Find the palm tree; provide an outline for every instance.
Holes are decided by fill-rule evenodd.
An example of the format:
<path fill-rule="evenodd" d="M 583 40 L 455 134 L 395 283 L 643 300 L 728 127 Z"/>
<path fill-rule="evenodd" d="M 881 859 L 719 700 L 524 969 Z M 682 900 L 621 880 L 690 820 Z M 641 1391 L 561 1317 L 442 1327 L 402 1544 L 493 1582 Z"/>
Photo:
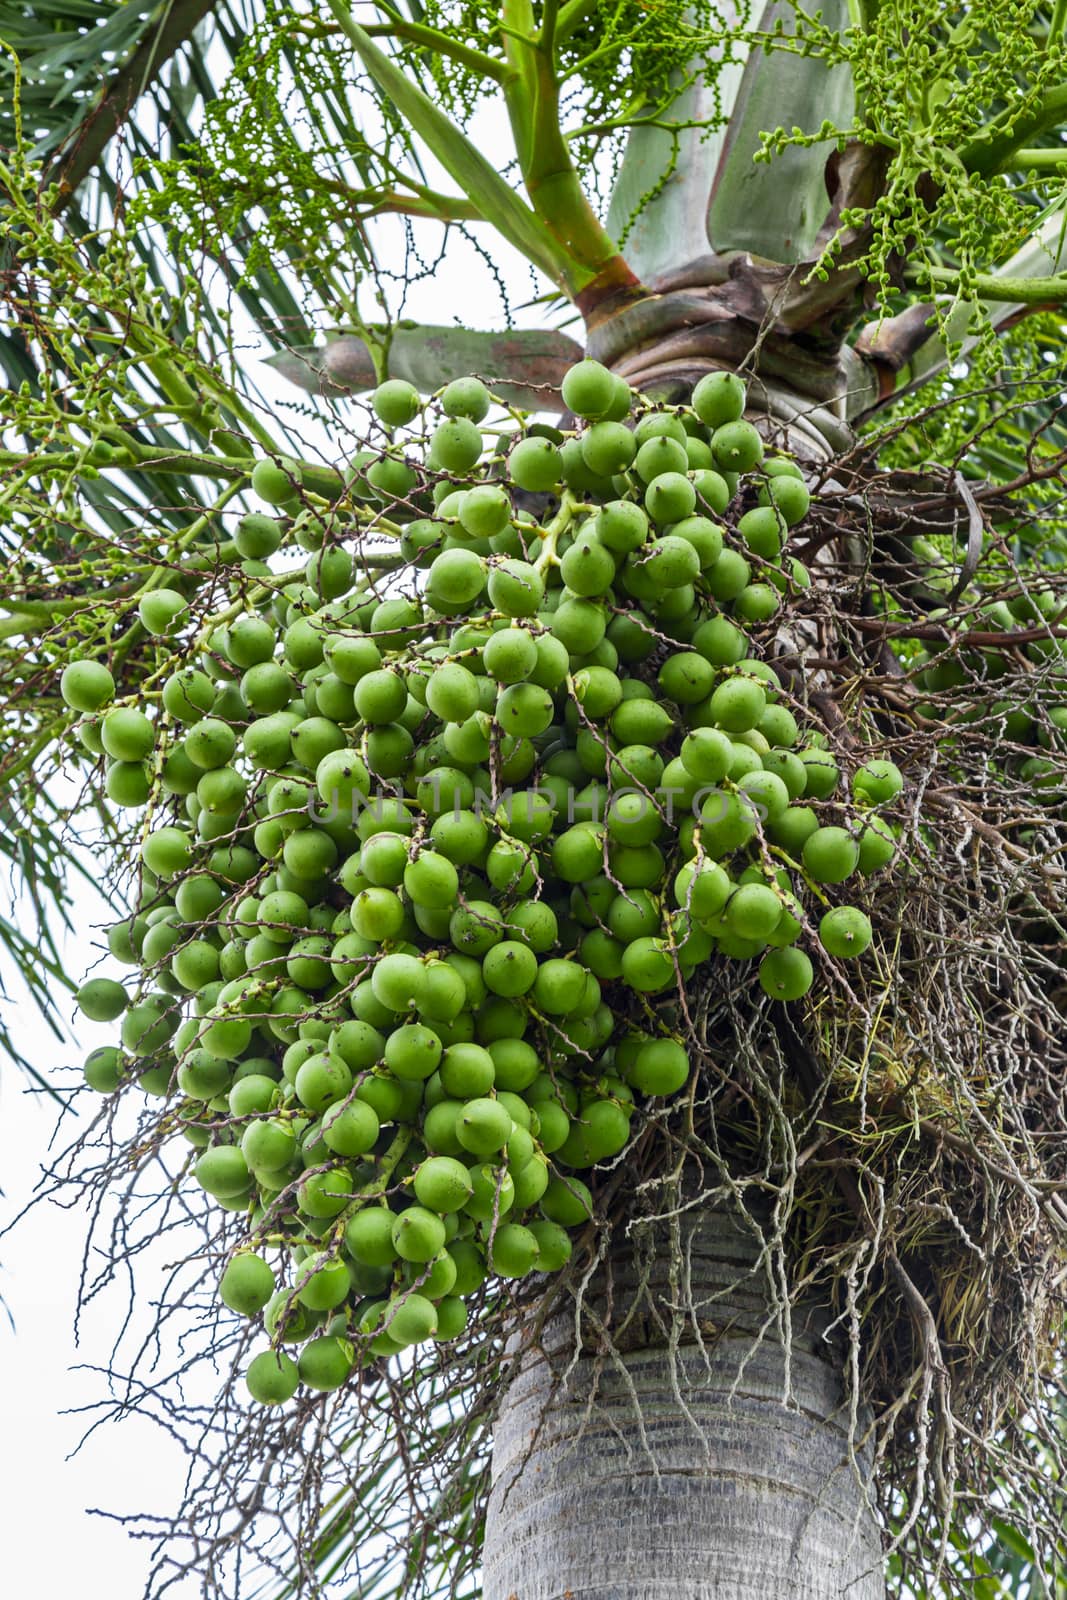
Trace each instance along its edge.
<path fill-rule="evenodd" d="M 21 124 L 4 131 L 14 241 L 33 235 L 22 136 L 37 140 L 35 179 L 65 238 L 84 241 L 85 295 L 112 239 L 154 279 L 173 319 L 140 340 L 140 389 L 174 412 L 164 429 L 124 399 L 129 454 L 80 481 L 83 535 L 128 533 L 168 473 L 167 510 L 155 519 L 165 566 L 201 526 L 210 443 L 224 437 L 223 495 L 240 486 L 253 450 L 277 449 L 279 419 L 261 420 L 250 376 L 212 377 L 233 354 L 222 284 L 276 347 L 275 367 L 334 414 L 389 373 L 429 393 L 457 372 L 477 371 L 515 404 L 560 415 L 562 374 L 584 352 L 666 403 L 681 404 L 710 369 L 745 373 L 750 417 L 802 460 L 824 508 L 824 597 L 839 625 L 782 643 L 827 678 L 815 698 L 846 731 L 858 682 L 902 747 L 938 724 L 938 704 L 913 721 L 915 650 L 998 649 L 973 588 L 988 532 L 1028 583 L 1054 587 L 1065 549 L 1053 498 L 1064 458 L 1058 308 L 1063 303 L 1064 7 L 831 2 L 813 16 L 800 7 L 505 0 L 504 6 L 281 6 L 190 0 L 148 8 L 110 0 L 86 28 L 75 5 L 0 6 L 10 85 L 20 62 Z M 919 981 L 933 940 L 958 937 L 967 896 L 940 922 L 932 874 L 899 920 L 905 949 L 882 996 L 864 997 L 864 1028 L 758 1008 L 732 988 L 699 996 L 709 1079 L 678 1125 L 648 1124 L 623 1168 L 604 1173 L 598 1194 L 606 1217 L 581 1274 L 485 1324 L 496 1341 L 493 1461 L 484 1527 L 484 1600 L 880 1596 L 886 1584 L 990 1582 L 986 1486 L 1008 1484 L 1038 1570 L 1048 1582 L 1060 1554 L 1040 1533 L 1042 1467 L 1018 1445 L 1054 1378 L 1047 1340 L 1063 1305 L 1033 1285 L 1063 1259 L 1055 1114 L 1044 1100 L 1036 1123 L 1019 1091 L 998 1129 L 956 1058 L 976 1037 L 958 1016 L 961 984 L 988 981 L 984 961 L 946 963 L 942 988 Z M 546 326 L 493 332 L 406 322 L 387 250 L 406 249 L 408 278 L 441 241 L 516 252 L 532 266 Z M 37 680 L 14 653 L 4 667 L 18 719 L 5 802 L 19 814 L 17 864 L 57 863 L 54 819 L 28 814 L 22 776 L 53 749 L 63 710 L 36 692 L 63 655 L 54 635 Z M 983 857 L 968 926 L 1027 899 L 1056 924 L 1056 893 L 980 802 L 975 767 L 966 805 L 924 817 L 927 842 L 966 825 Z M 85 361 L 114 346 L 119 310 L 64 339 L 53 309 L 34 340 L 23 268 L 9 261 L 11 318 L 2 354 L 11 384 L 41 395 L 46 368 L 83 380 Z M 375 1528 L 383 1474 L 356 1481 L 312 1538 L 312 1563 L 325 1574 Z M 372 1568 L 397 1596 L 439 1578 L 452 1594 L 470 1565 L 431 1556 L 433 1515 Z M 1059 960 L 1005 934 L 1004 1015 L 1038 1005 Z M 478 1544 L 488 1480 L 469 1437 L 441 1519 Z M 990 1059 L 1062 1057 L 1062 1038 L 1022 1039 L 989 1003 Z M 30 623 L 22 524 L 15 522 L 6 637 L 21 651 Z M 513 146 L 490 160 L 475 125 L 491 102 L 503 113 Z M 944 1045 L 943 1096 L 912 1093 L 936 1032 Z M 1063 636 L 1062 595 L 1032 629 L 1055 653 Z M 7 421 L 41 444 L 40 420 L 12 407 Z M 891 1046 L 874 1026 L 887 1002 L 900 1009 Z M 112 68 L 103 90 L 91 91 L 104 48 Z M 735 1056 L 716 1060 L 715 1028 Z"/>

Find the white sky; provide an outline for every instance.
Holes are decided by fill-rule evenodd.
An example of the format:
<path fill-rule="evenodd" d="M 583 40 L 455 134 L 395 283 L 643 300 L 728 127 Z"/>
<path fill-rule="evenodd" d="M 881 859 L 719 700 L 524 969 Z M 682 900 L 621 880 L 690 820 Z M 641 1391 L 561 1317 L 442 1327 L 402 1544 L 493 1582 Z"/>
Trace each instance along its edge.
<path fill-rule="evenodd" d="M 9 1315 L 0 1325 L 6 1475 L 2 1494 L 8 1530 L 5 1540 L 4 1581 L 9 1593 L 40 1594 L 43 1572 L 51 1594 L 79 1592 L 91 1598 L 105 1592 L 131 1600 L 140 1593 L 148 1559 L 116 1523 L 87 1514 L 90 1506 L 118 1513 L 144 1509 L 164 1514 L 179 1498 L 182 1464 L 177 1451 L 157 1428 L 136 1418 L 99 1430 L 81 1454 L 68 1460 L 90 1418 L 62 1414 L 107 1398 L 103 1376 L 76 1367 L 106 1363 L 123 1302 L 115 1293 L 105 1296 L 86 1316 L 80 1348 L 74 1344 L 73 1322 L 86 1228 L 86 1212 L 43 1205 L 0 1243 L 2 1289 Z M 33 1192 L 55 1121 L 54 1106 L 41 1094 L 27 1092 L 27 1081 L 5 1061 L 0 1072 L 0 1153 L 5 1223 Z M 15 986 L 5 1017 L 24 1056 L 59 1083 L 72 1081 L 71 1069 L 97 1044 L 109 1042 L 114 1029 L 79 1019 L 68 1041 L 59 1043 Z M 81 886 L 74 905 L 75 935 L 66 940 L 65 959 L 76 973 L 90 955 L 91 927 L 106 919 L 106 908 L 87 886 Z M 148 1327 L 159 1275 L 146 1260 L 138 1284 L 142 1325 Z M 196 1592 L 189 1586 L 175 1594 L 178 1600 Z"/>

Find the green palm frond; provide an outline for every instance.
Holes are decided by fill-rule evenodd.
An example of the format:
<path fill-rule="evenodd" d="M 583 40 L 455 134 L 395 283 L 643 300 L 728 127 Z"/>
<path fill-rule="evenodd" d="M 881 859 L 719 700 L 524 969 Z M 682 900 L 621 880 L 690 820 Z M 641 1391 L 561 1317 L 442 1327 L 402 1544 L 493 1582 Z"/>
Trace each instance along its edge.
<path fill-rule="evenodd" d="M 0 7 L 0 36 L 20 62 L 21 129 L 16 124 L 15 76 L 11 54 L 0 58 L 0 145 L 11 149 L 20 136 L 29 140 L 33 152 L 69 198 L 94 169 L 110 138 L 124 125 L 143 94 L 152 94 L 161 110 L 167 110 L 169 85 L 160 80 L 176 51 L 189 44 L 199 24 L 211 9 L 214 0 L 163 0 L 148 9 L 137 0 L 37 0 L 29 5 L 5 2 Z M 101 64 L 109 68 L 101 85 Z"/>
<path fill-rule="evenodd" d="M 103 232 L 126 212 L 132 174 L 162 152 L 192 147 L 196 123 L 242 48 L 251 15 L 242 0 L 216 5 L 210 0 L 169 0 L 147 8 L 136 0 L 46 0 L 29 6 L 2 0 L 0 10 L 0 151 L 33 153 L 42 186 L 52 185 L 52 203 L 92 269 L 100 266 L 106 251 Z M 31 711 L 8 722 L 0 778 L 5 787 L 0 825 L 0 854 L 15 885 L 7 912 L 0 915 L 0 941 L 11 977 L 21 979 L 54 1033 L 71 988 L 59 956 L 59 935 L 68 924 L 67 881 L 86 867 L 69 841 L 67 816 L 36 780 L 36 764 L 25 759 L 41 742 L 42 728 Z M 203 512 L 202 484 L 190 473 L 172 474 L 163 497 L 152 475 L 134 470 L 85 482 L 83 503 L 116 542 L 131 540 L 149 517 L 161 536 L 189 529 Z M 235 239 L 218 266 L 252 324 L 265 329 L 274 345 L 313 339 L 292 281 L 248 263 L 252 238 Z M 80 365 L 111 359 L 107 341 L 43 348 L 27 335 L 28 322 L 12 315 L 0 317 L 0 374 L 6 387 L 41 400 L 43 361 L 50 386 L 64 388 L 77 378 Z M 188 304 L 175 277 L 165 239 L 133 227 L 125 234 L 134 267 L 143 267 L 149 282 L 170 294 L 172 336 L 179 341 L 201 335 L 223 359 L 233 339 L 219 296 Z M 126 420 L 130 437 L 142 445 L 179 451 L 188 441 L 154 414 L 167 397 L 143 371 L 144 421 Z M 18 232 L 9 229 L 1 247 L 9 293 L 19 298 Z M 0 527 L 0 557 L 16 560 L 22 545 L 19 523 L 5 518 Z M 0 1025 L 0 1049 L 40 1081 L 40 1074 L 17 1053 L 11 1033 Z M 30 452 L 38 443 L 30 432 L 20 442 Z M 243 380 L 250 397 L 256 399 L 253 383 Z M 101 84 L 102 63 L 111 69 Z"/>
<path fill-rule="evenodd" d="M 242 0 L 164 0 L 147 10 L 136 0 L 72 0 L 26 6 L 0 0 L 0 37 L 9 48 L 0 53 L 0 150 L 25 146 L 28 159 L 41 163 L 41 185 L 53 185 L 53 208 L 64 212 L 72 232 L 87 238 L 123 212 L 131 196 L 156 184 L 149 164 L 196 147 L 198 123 L 232 73 L 252 20 L 252 8 Z M 235 233 L 216 266 L 249 315 L 278 342 L 309 340 L 313 335 L 298 306 L 294 283 L 256 266 L 245 272 L 254 239 L 251 230 Z M 130 236 L 152 281 L 174 285 L 172 254 L 163 235 L 133 228 Z M 33 375 L 28 352 L 10 348 L 7 336 L 0 359 L 11 383 Z M 224 343 L 231 336 L 216 298 L 205 296 L 196 313 L 205 317 L 209 334 Z M 181 319 L 181 295 L 176 297 L 178 338 L 191 332 L 190 318 Z M 101 62 L 112 68 L 101 86 Z"/>

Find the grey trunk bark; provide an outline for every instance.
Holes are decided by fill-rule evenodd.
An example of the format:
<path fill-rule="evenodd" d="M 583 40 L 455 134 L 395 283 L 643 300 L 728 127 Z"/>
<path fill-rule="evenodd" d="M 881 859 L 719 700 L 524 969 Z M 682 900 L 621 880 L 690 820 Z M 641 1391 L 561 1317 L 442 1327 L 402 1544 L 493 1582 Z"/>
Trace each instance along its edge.
<path fill-rule="evenodd" d="M 870 1459 L 849 1442 L 863 1435 L 864 1417 L 852 1427 L 842 1381 L 842 1342 L 826 1335 L 828 1316 L 816 1307 L 794 1308 L 786 1335 L 755 1231 L 725 1205 L 702 1200 L 680 1214 L 674 1227 L 615 1223 L 608 1259 L 583 1291 L 549 1317 L 535 1338 L 517 1339 L 511 1379 L 497 1416 L 484 1556 L 483 1600 L 885 1600 L 880 1531 L 869 1496 Z M 822 462 L 849 442 L 849 430 L 832 411 L 765 379 L 750 386 L 751 417 L 806 463 Z M 628 361 L 613 360 L 635 385 L 681 398 L 708 364 L 698 356 L 690 365 L 656 343 Z M 803 656 L 804 639 L 790 635 L 781 646 Z"/>
<path fill-rule="evenodd" d="M 843 1600 L 881 1600 L 885 1593 L 879 1531 L 867 1494 L 868 1461 L 851 1453 L 837 1346 L 822 1337 L 825 1317 L 795 1312 L 789 1347 L 780 1334 L 753 1232 L 722 1211 L 704 1206 L 689 1212 L 672 1242 L 659 1224 L 640 1264 L 621 1241 L 589 1290 L 580 1351 L 574 1298 L 544 1326 L 536 1343 L 515 1356 L 515 1373 L 503 1399 L 494 1435 L 493 1482 L 485 1539 L 483 1600 Z M 615 1336 L 591 1334 L 597 1324 L 608 1323 Z"/>

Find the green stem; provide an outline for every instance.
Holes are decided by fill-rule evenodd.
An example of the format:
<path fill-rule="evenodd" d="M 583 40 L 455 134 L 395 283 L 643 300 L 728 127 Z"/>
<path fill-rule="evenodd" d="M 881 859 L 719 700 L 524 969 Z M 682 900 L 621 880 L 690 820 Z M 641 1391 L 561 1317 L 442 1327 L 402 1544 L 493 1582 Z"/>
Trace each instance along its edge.
<path fill-rule="evenodd" d="M 219 431 L 218 419 L 210 413 L 195 389 L 175 367 L 173 349 L 163 335 L 151 340 L 132 320 L 112 340 L 117 346 L 137 354 L 177 413 L 192 429 L 209 440 Z M 273 437 L 221 379 L 206 368 L 198 370 L 198 380 L 209 401 L 226 410 L 270 453 L 277 448 Z M 227 429 L 227 436 L 238 456 L 245 459 L 253 457 L 255 453 L 249 441 Z M 98 331 L 97 339 L 106 339 L 106 335 Z"/>
<path fill-rule="evenodd" d="M 47 616 L 41 617 L 36 610 L 30 611 L 24 607 L 20 610 L 12 610 L 12 614 L 0 624 L 0 640 L 4 640 L 27 635 L 42 627 L 47 628 L 52 620 Z M 83 598 L 77 603 L 84 609 L 85 602 Z"/>
<path fill-rule="evenodd" d="M 500 26 L 510 77 L 505 89 L 505 97 L 520 166 L 524 173 L 534 140 L 533 109 L 535 90 L 533 61 L 535 46 L 533 13 L 530 0 L 502 0 Z"/>
<path fill-rule="evenodd" d="M 987 175 L 998 171 L 1027 140 L 1060 123 L 1067 112 L 1067 85 L 1061 85 L 1046 93 L 1037 109 L 1019 123 L 1014 123 L 1010 112 L 1003 113 L 990 124 L 982 137 L 975 140 L 958 152 L 959 160 L 969 172 Z"/>
<path fill-rule="evenodd" d="M 429 26 L 404 20 L 379 0 L 380 8 L 391 18 L 387 24 L 367 24 L 364 30 L 369 37 L 393 37 L 423 46 L 431 52 L 456 61 L 484 77 L 503 85 L 509 75 L 503 63 L 449 35 Z"/>
<path fill-rule="evenodd" d="M 413 192 L 409 195 L 396 188 L 356 188 L 342 180 L 317 177 L 316 184 L 325 193 L 337 196 L 345 204 L 347 212 L 365 219 L 381 214 L 401 214 L 442 221 L 485 221 L 483 213 L 467 198 L 440 193 L 398 171 L 395 180 Z M 245 194 L 253 204 L 274 203 L 287 193 L 285 186 L 252 179 L 241 180 L 228 177 L 229 192 Z"/>
<path fill-rule="evenodd" d="M 522 201 L 496 167 L 422 89 L 407 64 L 382 52 L 352 15 L 346 0 L 328 0 L 328 5 L 382 94 L 389 98 L 410 129 L 427 146 L 456 183 L 496 229 L 552 280 L 572 293 L 584 280 L 580 265 L 561 251 L 540 217 Z"/>
<path fill-rule="evenodd" d="M 559 540 L 569 527 L 578 504 L 576 498 L 568 489 L 562 495 L 560 507 L 550 522 L 546 525 L 542 539 L 542 545 L 534 568 L 542 577 L 547 574 L 551 566 L 558 564 L 557 548 Z"/>
<path fill-rule="evenodd" d="M 138 445 L 129 440 L 124 457 L 116 456 L 109 461 L 92 463 L 97 471 L 128 471 L 132 469 L 165 474 L 185 474 L 246 480 L 250 475 L 249 461 L 243 459 L 192 451 L 162 450 L 158 447 Z M 0 450 L 0 471 L 7 467 L 27 467 L 25 482 L 47 473 L 76 471 L 84 464 L 84 451 L 45 452 L 30 458 L 25 451 Z M 343 486 L 341 473 L 309 462 L 297 461 L 295 465 L 306 488 L 327 498 L 334 498 Z"/>
<path fill-rule="evenodd" d="M 3 610 L 10 615 L 0 623 L 0 640 L 44 632 L 48 630 L 64 617 L 84 611 L 89 603 L 85 594 L 45 604 L 26 600 L 0 602 Z M 124 597 L 134 592 L 132 583 L 96 592 L 91 599 L 94 604 Z"/>
<path fill-rule="evenodd" d="M 361 215 L 368 218 L 380 214 L 402 214 L 446 223 L 464 221 L 486 221 L 484 214 L 469 198 L 445 195 L 416 185 L 410 180 L 406 180 L 415 192 L 414 197 L 408 197 L 394 190 L 387 192 L 378 198 L 375 203 L 362 211 Z"/>
<path fill-rule="evenodd" d="M 557 47 L 566 43 L 597 8 L 598 0 L 568 0 L 560 9 L 554 30 L 555 43 Z"/>
<path fill-rule="evenodd" d="M 930 266 L 914 273 L 915 282 L 932 283 L 955 292 L 995 302 L 1041 305 L 1067 303 L 1067 274 L 1048 277 L 1012 278 L 980 273 L 970 275 L 964 285 L 960 274 L 952 269 Z"/>
<path fill-rule="evenodd" d="M 1018 148 L 1009 159 L 1001 163 L 999 171 L 1015 171 L 1019 172 L 1053 170 L 1067 163 L 1067 146 L 1051 147 Z"/>
<path fill-rule="evenodd" d="M 401 1128 L 397 1132 L 391 1144 L 382 1157 L 378 1176 L 358 1191 L 361 1199 L 373 1198 L 385 1192 L 396 1169 L 404 1155 L 413 1137 L 412 1129 Z"/>
<path fill-rule="evenodd" d="M 561 247 L 586 270 L 580 275 L 572 273 L 568 285 L 573 299 L 605 270 L 614 267 L 620 283 L 635 282 L 623 263 L 616 244 L 601 224 L 579 180 L 560 121 L 559 86 L 555 63 L 555 40 L 558 36 L 558 22 L 552 14 L 547 15 L 541 35 L 535 35 L 531 0 L 503 0 L 502 16 L 507 30 L 506 54 L 514 73 L 504 90 L 523 181 L 535 215 Z"/>
<path fill-rule="evenodd" d="M 190 451 L 167 450 L 165 454 L 150 446 L 138 446 L 130 441 L 123 456 L 116 455 L 109 461 L 92 463 L 98 472 L 113 470 L 121 471 L 140 470 L 179 474 L 193 473 L 204 476 L 247 478 L 250 472 L 246 461 Z M 77 471 L 84 464 L 84 451 L 67 451 L 63 452 L 44 452 L 32 458 L 32 479 L 53 472 Z M 25 451 L 0 450 L 0 470 L 25 464 L 30 459 Z"/>

